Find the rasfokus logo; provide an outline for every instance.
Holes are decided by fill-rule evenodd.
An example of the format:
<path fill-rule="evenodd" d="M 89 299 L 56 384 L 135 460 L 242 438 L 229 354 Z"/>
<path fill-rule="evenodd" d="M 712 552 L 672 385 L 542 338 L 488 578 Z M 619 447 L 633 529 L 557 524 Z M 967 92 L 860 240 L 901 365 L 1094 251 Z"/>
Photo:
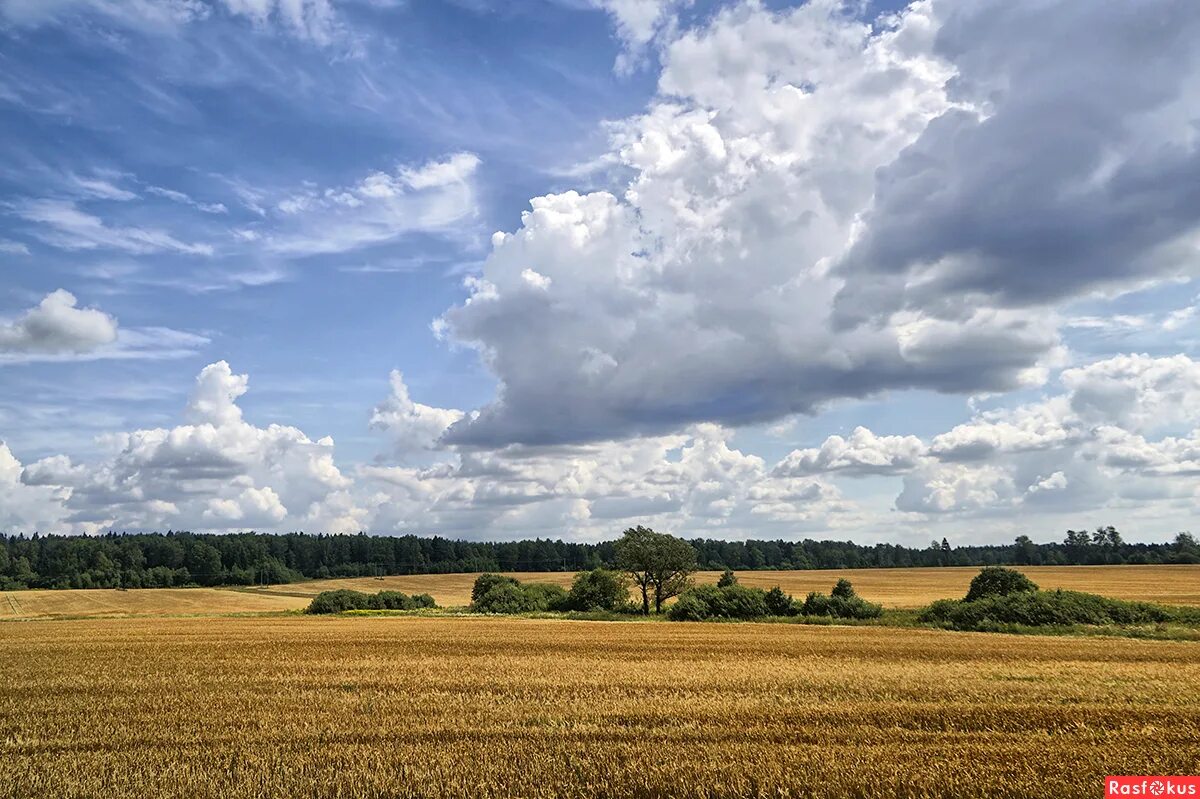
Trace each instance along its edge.
<path fill-rule="evenodd" d="M 1114 797 L 1200 797 L 1200 776 L 1109 776 L 1105 778 L 1106 799 Z"/>

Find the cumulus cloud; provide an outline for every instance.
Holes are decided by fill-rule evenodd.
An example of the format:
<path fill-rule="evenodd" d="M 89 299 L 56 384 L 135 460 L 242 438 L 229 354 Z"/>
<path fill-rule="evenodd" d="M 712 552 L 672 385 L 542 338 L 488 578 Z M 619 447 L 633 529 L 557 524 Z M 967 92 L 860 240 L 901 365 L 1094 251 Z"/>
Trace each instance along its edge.
<path fill-rule="evenodd" d="M 395 442 L 398 450 L 402 452 L 434 448 L 447 428 L 465 416 L 460 410 L 438 408 L 414 402 L 411 398 L 401 372 L 393 370 L 390 377 L 392 393 L 386 400 L 374 408 L 369 422 L 373 428 L 385 431 Z"/>
<path fill-rule="evenodd" d="M 673 27 L 675 13 L 681 8 L 691 4 L 691 0 L 594 0 L 596 6 L 604 10 L 610 16 L 623 48 L 614 65 L 616 72 L 620 74 L 629 73 L 643 61 L 648 46 L 659 36 L 670 31 Z"/>
<path fill-rule="evenodd" d="M 897 160 L 935 120 L 955 109 L 953 57 L 935 47 L 943 21 L 934 5 L 919 3 L 877 28 L 851 18 L 838 3 L 819 1 L 776 14 L 750 2 L 721 12 L 705 27 L 679 35 L 665 49 L 659 96 L 644 114 L 614 126 L 614 157 L 634 175 L 622 194 L 564 192 L 534 199 L 517 232 L 497 234 L 481 275 L 468 283 L 468 301 L 446 312 L 439 325 L 453 339 L 476 347 L 501 384 L 495 402 L 451 428 L 446 439 L 461 444 L 547 443 L 665 432 L 692 423 L 747 424 L 818 410 L 830 401 L 908 387 L 952 392 L 1001 391 L 1042 381 L 1063 356 L 1054 319 L 977 303 L 953 316 L 934 309 L 898 309 L 884 320 L 846 326 L 832 311 L 845 283 L 840 259 L 850 243 L 864 236 L 863 221 L 878 191 L 876 172 Z"/>
<path fill-rule="evenodd" d="M 0 352 L 26 354 L 80 353 L 91 351 L 115 341 L 117 337 L 117 320 L 105 313 L 93 308 L 78 308 L 75 296 L 61 288 L 47 295 L 36 307 L 27 311 L 10 323 L 0 323 Z"/>
<path fill-rule="evenodd" d="M 698 425 L 678 434 L 615 442 L 537 447 L 514 445 L 494 450 L 454 450 L 436 445 L 437 434 L 461 413 L 413 402 L 399 373 L 393 375 L 392 396 L 375 411 L 373 423 L 408 448 L 430 448 L 427 466 L 368 465 L 344 474 L 335 463 L 332 439 L 313 439 L 294 427 L 274 424 L 258 427 L 245 419 L 238 403 L 251 383 L 222 360 L 205 367 L 196 378 L 179 426 L 110 434 L 101 442 L 110 455 L 94 462 L 79 462 L 60 454 L 22 465 L 8 452 L 8 483 L 0 467 L 0 497 L 20 493 L 24 499 L 11 514 L 10 529 L 26 529 L 42 520 L 54 521 L 52 529 L 91 532 L 106 529 L 176 528 L 404 532 L 438 532 L 474 537 L 521 537 L 547 535 L 599 539 L 633 518 L 671 530 L 707 531 L 737 538 L 764 531 L 824 530 L 858 517 L 856 507 L 833 485 L 816 478 L 777 477 L 760 457 L 730 447 L 731 431 L 715 425 Z"/>
<path fill-rule="evenodd" d="M 217 529 L 278 529 L 301 528 L 356 532 L 366 521 L 361 511 L 343 496 L 353 484 L 334 464 L 332 439 L 313 440 L 296 428 L 274 424 L 259 428 L 245 421 L 235 401 L 248 389 L 248 377 L 235 374 L 224 361 L 209 365 L 199 374 L 183 415 L 189 423 L 170 428 L 145 429 L 109 435 L 104 442 L 113 455 L 97 463 L 76 463 L 64 456 L 45 458 L 23 467 L 20 480 L 24 486 L 54 489 L 61 498 L 62 524 L 85 532 L 117 526 L 134 529 L 208 525 Z"/>
<path fill-rule="evenodd" d="M 929 7 L 940 28 L 928 55 L 954 65 L 947 98 L 951 102 L 899 156 L 879 170 L 873 201 L 861 214 L 861 233 L 839 265 L 848 282 L 839 294 L 838 309 L 844 322 L 870 317 L 883 318 L 900 307 L 918 308 L 952 318 L 960 312 L 961 299 L 1014 306 L 1041 305 L 1098 287 L 1136 284 L 1158 277 L 1195 272 L 1194 241 L 1200 226 L 1200 154 L 1194 128 L 1194 110 L 1200 99 L 1200 56 L 1193 44 L 1200 31 L 1200 6 L 1168 0 L 1137 4 L 1013 3 L 996 0 L 966 3 L 935 0 Z"/>
<path fill-rule="evenodd" d="M 841 472 L 852 475 L 900 474 L 911 470 L 921 462 L 927 451 L 927 446 L 916 436 L 878 436 L 865 427 L 858 426 L 847 439 L 837 435 L 829 436 L 820 447 L 792 451 L 774 469 L 774 475 L 792 477 L 834 472 Z"/>
<path fill-rule="evenodd" d="M 1200 406 L 1195 402 L 1200 381 L 1200 364 L 1186 356 L 1153 357 L 1145 354 L 1119 355 L 1063 371 L 1058 379 L 1064 391 L 1035 402 L 978 414 L 971 420 L 933 438 L 929 450 L 932 459 L 908 475 L 896 504 L 900 510 L 939 513 L 993 511 L 1026 507 L 1080 511 L 1105 506 L 1133 492 L 1146 505 L 1181 494 L 1187 480 L 1200 472 Z"/>

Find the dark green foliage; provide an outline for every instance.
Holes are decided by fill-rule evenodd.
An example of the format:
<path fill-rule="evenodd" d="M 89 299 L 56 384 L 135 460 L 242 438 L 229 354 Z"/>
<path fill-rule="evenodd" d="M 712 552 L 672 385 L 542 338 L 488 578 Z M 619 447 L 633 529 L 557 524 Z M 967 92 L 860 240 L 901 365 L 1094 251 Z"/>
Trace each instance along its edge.
<path fill-rule="evenodd" d="M 738 583 L 738 579 L 733 571 L 726 568 L 716 583 L 718 588 L 723 588 L 735 585 Z"/>
<path fill-rule="evenodd" d="M 969 602 L 993 596 L 1006 596 L 1011 594 L 1037 592 L 1038 586 L 1022 573 L 1018 571 L 997 566 L 990 566 L 982 569 L 980 573 L 972 579 L 965 601 Z"/>
<path fill-rule="evenodd" d="M 523 584 L 514 578 L 493 574 L 484 574 L 477 578 L 472 593 L 471 610 L 482 613 L 513 614 L 565 609 L 568 593 L 560 586 L 550 584 L 534 583 Z"/>
<path fill-rule="evenodd" d="M 655 612 L 660 612 L 665 601 L 680 594 L 691 585 L 690 574 L 697 569 L 696 551 L 687 541 L 640 526 L 626 530 L 614 547 L 617 567 L 630 575 L 641 594 L 643 613 L 648 615 L 650 611 L 650 596 L 653 595 Z"/>
<path fill-rule="evenodd" d="M 412 610 L 426 608 L 437 608 L 433 598 L 427 594 L 411 596 L 402 592 L 392 591 L 381 591 L 372 595 L 345 589 L 321 592 L 314 598 L 305 612 L 311 614 L 322 614 L 337 613 L 353 610 Z"/>
<path fill-rule="evenodd" d="M 528 595 L 517 582 L 510 583 L 499 583 L 490 588 L 476 600 L 472 602 L 471 608 L 474 612 L 505 614 L 514 614 L 526 612 L 532 610 Z"/>
<path fill-rule="evenodd" d="M 990 630 L 1005 625 L 1019 625 L 1033 627 L 1084 625 L 1097 626 L 1115 625 L 1122 626 L 1177 622 L 1191 624 L 1200 623 L 1200 609 L 1167 607 L 1151 603 L 1123 601 L 1087 593 L 1057 590 L 1013 593 L 1005 595 L 994 595 L 971 601 L 940 600 L 925 608 L 918 617 L 920 621 L 963 630 Z"/>
<path fill-rule="evenodd" d="M 585 612 L 601 610 L 608 611 L 619 611 L 625 609 L 629 602 L 629 593 L 625 577 L 618 572 L 599 568 L 577 574 L 563 606 L 566 610 Z"/>
<path fill-rule="evenodd" d="M 801 608 L 801 613 L 806 616 L 827 616 L 835 618 L 860 619 L 878 618 L 882 613 L 882 606 L 866 601 L 857 595 L 849 581 L 843 578 L 838 580 L 830 595 L 826 596 L 815 592 L 808 594 Z"/>
<path fill-rule="evenodd" d="M 312 600 L 305 612 L 312 614 L 321 614 L 338 613 L 350 610 L 368 609 L 370 605 L 371 597 L 364 593 L 346 589 L 321 592 Z"/>
<path fill-rule="evenodd" d="M 528 583 L 521 586 L 527 596 L 531 611 L 564 610 L 568 596 L 567 590 L 557 584 L 535 583 Z"/>
<path fill-rule="evenodd" d="M 617 564 L 617 541 L 589 544 L 540 539 L 497 543 L 456 541 L 440 537 L 246 533 L 215 535 L 170 532 L 132 535 L 113 533 L 96 536 L 0 535 L 0 588 L 118 588 L 163 587 L 199 584 L 256 584 L 294 582 L 300 579 L 434 573 L 524 571 L 582 571 Z M 863 546 L 843 541 L 727 541 L 700 539 L 684 542 L 700 570 L 833 569 L 951 565 L 1039 565 L 1200 563 L 1200 550 L 1193 535 L 1181 532 L 1166 544 L 1127 543 L 1118 532 L 1104 526 L 1095 533 L 1071 531 L 1064 543 L 1036 543 L 1022 535 L 1015 544 L 976 546 L 911 548 L 887 544 Z"/>
<path fill-rule="evenodd" d="M 682 594 L 668 612 L 668 618 L 674 621 L 701 621 L 715 619 L 757 619 L 769 615 L 765 591 L 758 589 L 734 585 L 722 587 L 705 585 L 689 589 Z"/>
<path fill-rule="evenodd" d="M 472 604 L 477 604 L 482 598 L 486 594 L 495 587 L 503 585 L 509 585 L 516 586 L 520 583 L 514 578 L 498 574 L 490 573 L 485 573 L 477 577 L 473 585 L 472 592 Z"/>
<path fill-rule="evenodd" d="M 778 585 L 765 592 L 764 599 L 769 615 L 776 616 L 788 616 L 797 615 L 800 609 L 791 596 L 785 593 Z"/>

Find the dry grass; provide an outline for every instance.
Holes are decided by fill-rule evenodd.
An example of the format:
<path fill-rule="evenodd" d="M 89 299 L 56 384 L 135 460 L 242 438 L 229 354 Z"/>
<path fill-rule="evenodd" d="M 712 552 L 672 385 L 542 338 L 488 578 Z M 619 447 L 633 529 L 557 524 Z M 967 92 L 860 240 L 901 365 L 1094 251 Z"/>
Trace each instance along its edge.
<path fill-rule="evenodd" d="M 185 615 L 243 613 L 278 611 L 304 607 L 307 603 L 306 599 L 282 595 L 267 595 L 206 588 L 140 589 L 123 591 L 98 589 L 62 590 L 41 590 L 0 592 L 0 620 L 52 618 Z"/>
<path fill-rule="evenodd" d="M 1100 795 L 1103 775 L 1196 773 L 1200 766 L 1200 645 L 1100 639 L 1049 639 L 874 628 L 820 628 L 767 625 L 639 625 L 535 620 L 296 617 L 42 622 L 6 625 L 0 633 L 0 796 L 15 797 L 744 797 L 1091 797 Z"/>
<path fill-rule="evenodd" d="M 828 592 L 839 577 L 850 578 L 860 595 L 893 608 L 916 608 L 942 598 L 960 598 L 965 595 L 970 581 L 979 571 L 978 567 L 951 567 L 945 568 L 877 569 L 803 571 L 744 571 L 737 574 L 744 585 L 767 588 L 777 585 L 795 596 L 802 597 L 810 591 Z M 1200 605 L 1200 565 L 1173 565 L 1169 566 L 1115 566 L 1019 567 L 1044 589 L 1060 588 L 1092 592 L 1115 598 L 1185 605 Z M 342 588 L 373 592 L 385 589 L 416 593 L 430 593 L 441 606 L 460 606 L 470 603 L 470 591 L 477 574 L 450 574 L 327 580 L 273 587 L 275 591 L 313 595 L 323 590 Z M 513 573 L 520 580 L 548 582 L 569 586 L 574 575 L 570 573 Z M 716 583 L 719 572 L 701 572 L 696 577 L 698 582 Z"/>

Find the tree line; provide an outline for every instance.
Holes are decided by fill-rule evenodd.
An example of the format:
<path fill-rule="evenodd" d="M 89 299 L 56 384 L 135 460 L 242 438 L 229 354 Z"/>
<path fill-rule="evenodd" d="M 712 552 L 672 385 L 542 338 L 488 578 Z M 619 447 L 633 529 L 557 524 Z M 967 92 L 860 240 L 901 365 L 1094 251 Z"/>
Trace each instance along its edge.
<path fill-rule="evenodd" d="M 217 535 L 171 532 L 140 534 L 111 533 L 98 536 L 0 535 L 0 591 L 27 588 L 123 588 L 217 585 L 275 584 L 317 578 L 465 572 L 580 571 L 619 566 L 616 542 L 582 543 L 537 539 L 508 542 L 470 542 L 441 537 L 246 533 Z M 1113 527 L 1101 527 L 1092 532 L 1070 530 L 1062 543 L 1037 543 L 1022 535 L 1013 544 L 952 547 L 945 538 L 921 549 L 891 544 L 861 545 L 846 541 L 723 540 L 695 539 L 689 541 L 698 570 L 827 569 L 946 566 L 1200 563 L 1200 548 L 1192 534 L 1181 533 L 1165 543 L 1127 543 Z M 642 574 L 648 604 L 672 588 L 661 576 Z"/>

